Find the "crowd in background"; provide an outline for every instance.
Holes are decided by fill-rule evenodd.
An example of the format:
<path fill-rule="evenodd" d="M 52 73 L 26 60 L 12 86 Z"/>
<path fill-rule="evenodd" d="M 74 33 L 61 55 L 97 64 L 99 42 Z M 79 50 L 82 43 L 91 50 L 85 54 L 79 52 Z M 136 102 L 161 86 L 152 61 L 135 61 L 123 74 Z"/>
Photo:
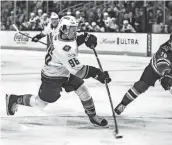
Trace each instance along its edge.
<path fill-rule="evenodd" d="M 71 15 L 75 16 L 77 20 L 81 31 L 100 32 L 137 32 L 141 33 L 145 32 L 164 33 L 172 33 L 172 1 L 156 1 L 151 1 L 144 3 L 144 1 L 106 1 L 108 2 L 102 1 L 48 1 L 17 1 L 15 5 L 13 1 L 1 1 L 1 20 L 0 24 L 1 30 L 13 30 L 12 24 L 15 23 L 21 31 L 22 30 L 39 31 L 43 30 L 45 26 L 49 23 L 51 13 L 55 12 L 61 17 L 65 15 Z"/>

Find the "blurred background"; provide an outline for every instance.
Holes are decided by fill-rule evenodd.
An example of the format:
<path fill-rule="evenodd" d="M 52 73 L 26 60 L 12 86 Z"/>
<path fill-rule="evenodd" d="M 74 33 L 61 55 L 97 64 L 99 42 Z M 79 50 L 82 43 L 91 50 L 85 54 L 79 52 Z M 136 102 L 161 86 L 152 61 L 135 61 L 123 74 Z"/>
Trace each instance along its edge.
<path fill-rule="evenodd" d="M 15 23 L 21 31 L 39 31 L 43 30 L 45 26 L 50 22 L 49 18 L 52 12 L 57 13 L 61 17 L 65 15 L 70 15 L 75 16 L 79 25 L 79 29 L 82 31 L 86 30 L 92 32 L 108 32 L 143 33 L 172 33 L 172 1 L 118 1 L 58 1 L 56 0 L 52 1 L 38 0 L 33 1 L 1 1 L 1 19 L 0 26 L 1 30 L 9 31 L 13 30 L 12 24 Z"/>

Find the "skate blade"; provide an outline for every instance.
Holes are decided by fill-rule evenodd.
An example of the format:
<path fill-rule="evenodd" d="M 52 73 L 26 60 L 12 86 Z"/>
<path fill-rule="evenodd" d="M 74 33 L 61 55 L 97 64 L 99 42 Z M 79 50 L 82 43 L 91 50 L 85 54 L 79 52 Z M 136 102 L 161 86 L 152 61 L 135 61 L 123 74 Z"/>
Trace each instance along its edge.
<path fill-rule="evenodd" d="M 96 125 L 98 124 L 93 124 L 93 126 L 97 128 L 104 129 L 109 128 L 109 126 L 108 125 L 104 126 Z"/>

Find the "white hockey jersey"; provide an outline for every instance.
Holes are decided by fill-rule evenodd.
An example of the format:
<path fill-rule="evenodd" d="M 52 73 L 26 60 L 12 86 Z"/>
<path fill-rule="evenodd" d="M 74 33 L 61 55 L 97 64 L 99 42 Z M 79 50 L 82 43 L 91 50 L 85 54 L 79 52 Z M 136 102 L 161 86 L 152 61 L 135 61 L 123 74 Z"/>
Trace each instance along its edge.
<path fill-rule="evenodd" d="M 77 40 L 67 41 L 63 40 L 60 38 L 58 28 L 54 29 L 54 30 L 49 27 L 48 28 L 44 30 L 43 34 L 48 34 L 51 42 L 50 46 L 47 50 L 47 54 L 45 58 L 45 64 L 42 70 L 42 74 L 46 77 L 52 78 L 61 77 L 69 77 L 71 73 L 75 75 L 83 66 L 79 61 L 77 57 L 78 57 L 78 47 L 76 41 Z"/>

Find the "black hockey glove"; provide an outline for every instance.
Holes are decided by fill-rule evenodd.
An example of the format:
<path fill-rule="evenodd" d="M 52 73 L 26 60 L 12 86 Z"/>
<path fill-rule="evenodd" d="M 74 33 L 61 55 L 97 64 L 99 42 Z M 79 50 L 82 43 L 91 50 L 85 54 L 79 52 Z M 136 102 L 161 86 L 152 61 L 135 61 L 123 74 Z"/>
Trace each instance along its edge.
<path fill-rule="evenodd" d="M 105 79 L 107 83 L 111 82 L 111 79 L 109 75 L 108 71 L 103 71 L 105 72 L 102 72 L 97 75 L 96 75 L 95 79 L 97 79 L 99 81 L 104 84 L 105 83 Z"/>
<path fill-rule="evenodd" d="M 160 79 L 160 80 L 162 87 L 166 90 L 170 90 L 170 88 L 172 85 L 172 77 L 168 75 L 165 75 L 165 76 Z"/>
<path fill-rule="evenodd" d="M 97 37 L 91 34 L 86 33 L 85 43 L 87 47 L 91 48 L 92 50 L 92 46 L 96 47 L 97 45 Z"/>
<path fill-rule="evenodd" d="M 39 35 L 34 36 L 32 39 L 33 42 L 37 42 L 43 37 L 45 37 L 41 34 L 37 34 Z"/>

